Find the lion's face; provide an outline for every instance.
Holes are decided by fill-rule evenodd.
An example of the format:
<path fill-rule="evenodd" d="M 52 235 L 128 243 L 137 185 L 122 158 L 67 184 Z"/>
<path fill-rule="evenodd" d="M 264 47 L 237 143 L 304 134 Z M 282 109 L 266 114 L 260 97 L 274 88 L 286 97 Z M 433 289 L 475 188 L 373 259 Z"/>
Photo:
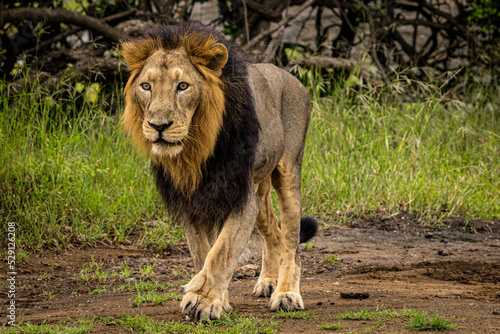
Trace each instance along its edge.
<path fill-rule="evenodd" d="M 172 45 L 163 43 L 160 38 L 144 38 L 122 43 L 122 53 L 131 74 L 124 91 L 125 95 L 125 108 L 122 120 L 123 127 L 132 138 L 137 147 L 146 152 L 155 164 L 161 164 L 174 182 L 176 187 L 187 193 L 192 193 L 202 178 L 202 166 L 213 153 L 223 121 L 225 100 L 221 75 L 228 59 L 228 52 L 225 46 L 217 41 L 210 35 L 191 33 L 180 35 Z"/>
<path fill-rule="evenodd" d="M 181 50 L 167 53 L 163 50 L 158 50 L 148 58 L 142 70 L 135 81 L 135 91 L 138 102 L 143 111 L 143 117 L 142 128 L 145 139 L 151 143 L 151 151 L 153 155 L 174 157 L 182 151 L 186 139 L 189 135 L 192 118 L 200 103 L 201 91 L 204 79 L 187 59 L 187 55 L 183 55 Z"/>

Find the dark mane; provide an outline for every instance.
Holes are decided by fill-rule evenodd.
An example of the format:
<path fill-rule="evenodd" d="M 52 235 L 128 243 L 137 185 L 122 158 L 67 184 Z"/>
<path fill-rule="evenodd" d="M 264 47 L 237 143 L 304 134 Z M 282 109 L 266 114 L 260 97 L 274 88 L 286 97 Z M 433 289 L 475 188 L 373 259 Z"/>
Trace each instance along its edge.
<path fill-rule="evenodd" d="M 220 228 L 231 212 L 235 210 L 240 210 L 247 200 L 252 182 L 252 172 L 260 128 L 256 114 L 253 99 L 248 81 L 247 62 L 237 50 L 234 44 L 227 40 L 218 32 L 197 22 L 189 22 L 178 25 L 169 26 L 161 25 L 145 33 L 146 38 L 159 38 L 164 49 L 175 49 L 181 46 L 179 35 L 193 33 L 215 37 L 217 41 L 225 45 L 228 50 L 228 61 L 222 72 L 223 89 L 225 101 L 225 110 L 222 127 L 219 133 L 213 155 L 209 157 L 202 172 L 204 176 L 193 194 L 187 195 L 176 189 L 172 180 L 159 164 L 152 163 L 152 170 L 156 177 L 157 188 L 161 194 L 169 214 L 176 220 L 180 220 L 202 226 Z"/>

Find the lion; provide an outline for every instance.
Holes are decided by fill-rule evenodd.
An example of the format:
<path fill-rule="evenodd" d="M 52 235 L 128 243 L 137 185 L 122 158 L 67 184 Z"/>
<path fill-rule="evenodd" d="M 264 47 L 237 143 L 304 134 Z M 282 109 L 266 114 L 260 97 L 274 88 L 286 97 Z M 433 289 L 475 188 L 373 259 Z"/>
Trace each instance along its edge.
<path fill-rule="evenodd" d="M 305 308 L 299 290 L 301 263 L 297 245 L 315 236 L 318 223 L 311 217 L 301 218 L 301 168 L 305 139 L 311 112 L 311 104 L 308 92 L 293 75 L 270 64 L 249 64 L 232 43 L 216 31 L 198 22 L 189 22 L 177 25 L 160 25 L 145 33 L 143 37 L 121 42 L 121 52 L 131 74 L 124 89 L 125 103 L 122 125 L 137 147 L 149 155 L 158 190 L 172 219 L 183 227 L 196 273 L 190 282 L 182 288 L 183 298 L 180 305 L 184 315 L 191 320 L 215 319 L 231 309 L 228 294 L 228 286 L 239 258 L 256 226 L 263 239 L 263 257 L 261 273 L 253 292 L 258 297 L 270 297 L 269 310 L 297 310 Z M 281 227 L 273 211 L 271 201 L 271 187 L 275 188 L 279 201 Z"/>

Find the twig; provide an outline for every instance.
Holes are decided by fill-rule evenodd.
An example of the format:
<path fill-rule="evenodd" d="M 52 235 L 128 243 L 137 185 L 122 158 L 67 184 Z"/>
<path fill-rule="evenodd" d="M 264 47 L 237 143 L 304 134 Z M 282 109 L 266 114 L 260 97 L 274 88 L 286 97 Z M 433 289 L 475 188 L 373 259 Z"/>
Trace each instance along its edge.
<path fill-rule="evenodd" d="M 0 13 L 0 26 L 3 26 L 5 22 L 8 22 L 20 20 L 44 20 L 52 22 L 71 24 L 81 26 L 98 33 L 108 39 L 114 42 L 118 42 L 123 37 L 121 33 L 103 21 L 93 17 L 84 15 L 78 12 L 60 8 L 55 9 L 49 8 L 33 8 L 23 7 L 5 10 Z"/>
<path fill-rule="evenodd" d="M 252 48 L 263 39 L 278 30 L 285 25 L 298 16 L 306 8 L 313 4 L 317 0 L 307 0 L 304 4 L 300 6 L 296 13 L 288 16 L 283 19 L 273 27 L 268 29 L 252 39 L 252 40 L 246 43 L 242 48 L 244 50 L 248 50 Z"/>
<path fill-rule="evenodd" d="M 248 16 L 247 9 L 246 0 L 242 0 L 244 13 L 244 23 L 245 27 L 246 39 L 247 42 L 250 41 L 249 27 L 248 24 Z"/>

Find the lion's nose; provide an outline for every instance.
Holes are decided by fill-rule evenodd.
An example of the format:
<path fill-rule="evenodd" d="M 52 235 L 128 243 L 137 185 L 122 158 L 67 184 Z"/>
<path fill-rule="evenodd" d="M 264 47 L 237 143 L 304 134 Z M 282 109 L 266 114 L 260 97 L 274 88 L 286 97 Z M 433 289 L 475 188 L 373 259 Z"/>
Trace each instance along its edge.
<path fill-rule="evenodd" d="M 161 133 L 162 132 L 166 129 L 170 127 L 173 123 L 173 121 L 170 122 L 161 124 L 155 124 L 151 122 L 148 122 L 149 125 L 156 130 Z"/>

